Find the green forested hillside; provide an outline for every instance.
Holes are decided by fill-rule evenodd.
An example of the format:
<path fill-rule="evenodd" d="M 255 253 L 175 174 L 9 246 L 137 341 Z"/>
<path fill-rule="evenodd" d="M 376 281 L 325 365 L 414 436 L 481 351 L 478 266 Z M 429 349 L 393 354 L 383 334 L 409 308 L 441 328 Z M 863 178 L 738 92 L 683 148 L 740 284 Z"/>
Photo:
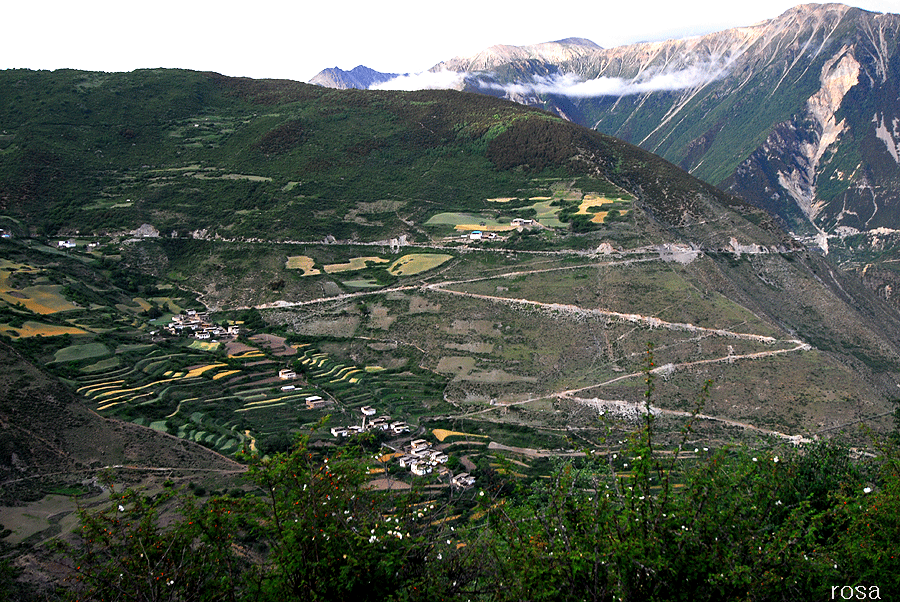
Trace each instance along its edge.
<path fill-rule="evenodd" d="M 147 222 L 166 235 L 205 230 L 208 236 L 278 239 L 383 239 L 411 229 L 400 220 L 423 221 L 434 212 L 480 209 L 488 197 L 520 197 L 522 202 L 533 192 L 535 176 L 600 178 L 585 190 L 608 187 L 607 178 L 623 184 L 665 170 L 668 191 L 697 185 L 677 183 L 685 176 L 660 161 L 647 166 L 648 154 L 535 110 L 490 98 L 444 91 L 410 93 L 331 90 L 294 82 L 238 79 L 188 71 L 150 70 L 127 73 L 93 73 L 63 70 L 54 72 L 0 71 L 0 122 L 3 128 L 0 158 L 0 209 L 16 222 L 9 224 L 17 232 L 53 235 L 130 231 Z M 356 220 L 351 213 L 359 204 L 391 202 Z"/>

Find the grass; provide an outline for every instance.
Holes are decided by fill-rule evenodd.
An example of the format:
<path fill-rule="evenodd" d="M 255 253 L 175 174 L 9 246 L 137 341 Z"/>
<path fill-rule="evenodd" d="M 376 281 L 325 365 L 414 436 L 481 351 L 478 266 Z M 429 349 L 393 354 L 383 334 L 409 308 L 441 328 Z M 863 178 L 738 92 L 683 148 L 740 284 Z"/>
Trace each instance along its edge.
<path fill-rule="evenodd" d="M 54 357 L 54 362 L 61 362 L 80 361 L 88 359 L 107 356 L 111 353 L 104 343 L 95 342 L 81 345 L 75 345 L 64 348 L 57 351 Z"/>
<path fill-rule="evenodd" d="M 514 229 L 509 220 L 498 220 L 467 213 L 449 212 L 451 213 L 440 213 L 433 216 L 425 222 L 425 226 L 440 226 L 447 225 L 452 226 L 458 231 L 467 231 L 478 230 L 499 232 L 504 231 L 509 231 Z"/>
<path fill-rule="evenodd" d="M 120 365 L 120 359 L 117 357 L 110 357 L 80 368 L 81 372 L 89 374 L 95 372 L 105 372 Z"/>
<path fill-rule="evenodd" d="M 348 288 L 363 289 L 377 288 L 381 288 L 382 285 L 376 280 L 372 279 L 357 279 L 355 280 L 351 280 L 343 281 L 342 284 Z"/>
<path fill-rule="evenodd" d="M 439 266 L 453 258 L 453 255 L 441 254 L 430 254 L 415 253 L 405 255 L 392 263 L 387 269 L 388 272 L 397 276 L 405 276 L 416 275 Z"/>

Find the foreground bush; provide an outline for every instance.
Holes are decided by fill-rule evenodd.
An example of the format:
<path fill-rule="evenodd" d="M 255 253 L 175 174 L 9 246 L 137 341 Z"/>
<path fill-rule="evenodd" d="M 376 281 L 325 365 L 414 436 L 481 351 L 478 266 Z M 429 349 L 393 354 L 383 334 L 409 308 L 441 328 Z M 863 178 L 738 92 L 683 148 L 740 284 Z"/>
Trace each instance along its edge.
<path fill-rule="evenodd" d="M 249 459 L 248 479 L 256 494 L 237 498 L 222 495 L 204 503 L 170 492 L 152 499 L 132 491 L 112 494 L 108 508 L 82 512 L 77 544 L 65 550 L 72 575 L 68 595 L 77 600 L 350 600 L 598 600 L 665 601 L 895 599 L 900 593 L 900 457 L 894 441 L 877 446 L 877 454 L 855 462 L 846 448 L 832 442 L 766 450 L 727 448 L 714 451 L 689 447 L 690 423 L 685 427 L 679 448 L 662 454 L 654 448 L 652 413 L 625 446 L 581 461 L 560 463 L 550 478 L 525 487 L 469 492 L 479 509 L 470 521 L 457 521 L 454 497 L 428 498 L 419 493 L 378 492 L 366 488 L 371 451 L 351 445 L 324 459 L 313 455 L 301 437 L 290 452 Z M 648 368 L 647 407 L 654 387 Z"/>

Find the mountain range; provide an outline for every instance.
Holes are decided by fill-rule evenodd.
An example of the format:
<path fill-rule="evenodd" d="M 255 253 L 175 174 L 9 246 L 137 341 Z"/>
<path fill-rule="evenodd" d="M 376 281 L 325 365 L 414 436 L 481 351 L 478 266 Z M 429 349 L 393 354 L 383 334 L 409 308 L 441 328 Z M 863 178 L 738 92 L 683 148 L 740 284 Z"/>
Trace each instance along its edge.
<path fill-rule="evenodd" d="M 471 57 L 456 57 L 433 66 L 432 73 L 456 72 L 455 87 L 541 107 L 567 119 L 630 142 L 663 157 L 701 179 L 767 210 L 798 237 L 808 236 L 826 252 L 837 253 L 845 267 L 858 270 L 883 296 L 891 296 L 895 273 L 879 257 L 888 249 L 888 262 L 896 252 L 898 242 L 896 228 L 900 214 L 900 45 L 900 15 L 874 13 L 840 4 L 806 4 L 762 23 L 689 38 L 635 44 L 606 49 L 580 37 L 526 46 L 493 46 Z M 319 75 L 310 82 L 331 85 Z"/>

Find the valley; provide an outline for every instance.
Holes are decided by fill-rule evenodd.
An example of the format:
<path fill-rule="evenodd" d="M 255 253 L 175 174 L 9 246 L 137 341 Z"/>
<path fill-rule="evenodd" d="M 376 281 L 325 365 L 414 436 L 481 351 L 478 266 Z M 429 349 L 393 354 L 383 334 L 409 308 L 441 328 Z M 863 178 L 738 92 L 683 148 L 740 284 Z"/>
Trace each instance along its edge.
<path fill-rule="evenodd" d="M 408 556 L 443 541 L 440 554 L 478 554 L 480 532 L 506 550 L 506 513 L 548 516 L 545 484 L 555 483 L 588 514 L 598 491 L 609 489 L 609 521 L 656 504 L 682 515 L 708 491 L 724 504 L 738 487 L 697 485 L 706 473 L 758 492 L 785 484 L 799 509 L 828 489 L 859 497 L 869 482 L 888 489 L 894 481 L 846 464 L 852 457 L 884 461 L 873 450 L 892 438 L 900 376 L 900 314 L 826 254 L 797 242 L 770 215 L 644 151 L 539 110 L 484 96 L 442 91 L 408 93 L 330 90 L 293 82 L 258 81 L 185 71 L 149 70 L 98 78 L 84 72 L 0 73 L 0 109 L 13 133 L 0 156 L 0 388 L 1 482 L 5 544 L 16 561 L 43 554 L 32 580 L 53 582 L 49 546 L 80 537 L 70 532 L 77 516 L 86 530 L 117 520 L 115 550 L 133 540 L 123 525 L 167 525 L 153 537 L 187 537 L 191 550 L 215 551 L 248 575 L 282 552 L 283 532 L 317 552 L 337 553 L 332 564 L 304 560 L 304 571 L 346 567 L 351 548 L 368 568 L 390 566 L 373 545 L 397 545 L 402 566 L 444 571 L 444 565 Z M 59 494 L 90 506 L 77 515 L 59 509 Z M 787 529 L 783 509 L 762 504 L 771 523 Z M 547 559 L 543 533 L 526 552 Z M 282 511 L 297 524 L 278 532 Z M 659 515 L 661 532 L 683 536 Z M 791 478 L 774 478 L 783 458 Z M 321 542 L 326 529 L 345 547 Z"/>

